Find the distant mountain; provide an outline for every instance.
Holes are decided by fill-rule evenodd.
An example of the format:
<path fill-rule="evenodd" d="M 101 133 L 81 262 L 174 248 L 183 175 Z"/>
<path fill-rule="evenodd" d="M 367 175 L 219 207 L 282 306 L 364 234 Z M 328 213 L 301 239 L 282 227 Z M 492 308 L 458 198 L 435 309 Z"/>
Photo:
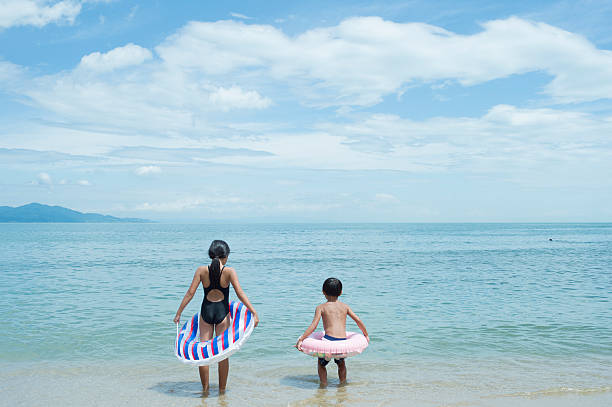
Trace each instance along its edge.
<path fill-rule="evenodd" d="M 31 203 L 18 207 L 0 206 L 0 222 L 46 222 L 96 223 L 115 223 L 124 222 L 147 223 L 152 221 L 144 219 L 134 218 L 121 218 L 93 213 L 84 213 L 58 206 L 50 206 L 37 203 Z"/>

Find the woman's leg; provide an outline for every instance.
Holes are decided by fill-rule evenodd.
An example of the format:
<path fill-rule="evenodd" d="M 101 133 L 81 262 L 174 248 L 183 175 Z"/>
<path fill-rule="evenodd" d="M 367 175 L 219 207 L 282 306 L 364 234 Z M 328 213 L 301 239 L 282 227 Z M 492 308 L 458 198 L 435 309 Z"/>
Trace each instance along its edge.
<path fill-rule="evenodd" d="M 200 341 L 206 341 L 211 339 L 213 335 L 213 326 L 203 321 L 203 320 L 200 316 L 199 320 L 200 332 Z M 209 366 L 199 366 L 199 372 L 202 385 L 204 392 L 208 391 L 209 387 Z"/>
<path fill-rule="evenodd" d="M 219 391 L 221 392 L 225 391 L 226 386 L 228 377 L 229 369 L 229 358 L 218 363 L 219 379 Z M 230 317 L 229 313 L 221 323 L 215 325 L 215 329 L 216 335 L 219 335 L 229 328 L 230 324 Z"/>

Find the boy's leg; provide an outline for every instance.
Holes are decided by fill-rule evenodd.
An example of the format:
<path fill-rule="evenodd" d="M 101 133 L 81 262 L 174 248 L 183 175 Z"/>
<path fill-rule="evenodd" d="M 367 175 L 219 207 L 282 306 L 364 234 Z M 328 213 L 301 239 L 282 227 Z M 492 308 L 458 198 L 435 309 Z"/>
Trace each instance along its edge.
<path fill-rule="evenodd" d="M 219 381 L 219 391 L 221 392 L 225 391 L 228 377 L 229 369 L 229 358 L 228 358 L 218 363 Z M 229 313 L 224 320 L 220 323 L 215 326 L 216 335 L 223 333 L 230 325 L 230 318 Z"/>
<path fill-rule="evenodd" d="M 204 322 L 200 316 L 199 326 L 200 328 L 200 341 L 206 341 L 212 338 L 213 332 L 213 326 Z M 199 373 L 204 393 L 209 390 L 209 366 L 199 366 Z"/>
<path fill-rule="evenodd" d="M 325 360 L 321 358 L 319 358 L 317 364 L 319 377 L 321 386 L 327 386 L 327 373 Z"/>
<path fill-rule="evenodd" d="M 339 380 L 341 384 L 346 383 L 347 370 L 346 367 L 344 358 L 335 361 L 338 366 L 338 372 Z"/>

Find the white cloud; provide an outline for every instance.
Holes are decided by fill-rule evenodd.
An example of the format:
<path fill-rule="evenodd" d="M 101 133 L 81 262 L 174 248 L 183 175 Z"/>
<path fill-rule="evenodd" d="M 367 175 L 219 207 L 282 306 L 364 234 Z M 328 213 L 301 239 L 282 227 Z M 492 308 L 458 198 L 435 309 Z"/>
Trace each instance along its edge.
<path fill-rule="evenodd" d="M 87 180 L 78 180 L 77 183 L 77 185 L 84 186 L 91 186 L 91 183 Z"/>
<path fill-rule="evenodd" d="M 293 187 L 301 184 L 301 182 L 297 180 L 289 179 L 280 179 L 275 181 L 276 184 L 281 186 L 288 187 Z"/>
<path fill-rule="evenodd" d="M 246 203 L 250 201 L 237 197 L 212 194 L 206 197 L 186 197 L 171 201 L 163 202 L 145 202 L 133 208 L 138 211 L 165 212 L 180 212 L 199 209 L 205 209 L 208 211 L 223 211 L 227 209 L 228 205 L 236 205 Z"/>
<path fill-rule="evenodd" d="M 91 161 L 98 162 L 104 159 L 104 155 L 108 153 L 115 148 L 126 148 L 140 146 L 173 147 L 178 143 L 182 145 L 189 145 L 189 140 L 185 138 L 180 140 L 175 139 L 169 140 L 149 135 L 132 134 L 128 136 L 124 133 L 114 131 L 108 128 L 100 127 L 94 130 L 83 129 L 79 126 L 68 127 L 62 124 L 56 125 L 47 123 L 43 124 L 29 122 L 18 127 L 6 129 L 0 138 L 0 148 L 29 150 L 43 154 L 38 158 L 29 158 L 36 162 L 64 161 L 81 162 Z M 156 157 L 146 162 L 160 160 Z M 51 153 L 50 157 L 43 155 Z M 25 133 L 29 137 L 23 137 Z M 140 165 L 145 164 L 139 161 Z"/>
<path fill-rule="evenodd" d="M 0 83 L 5 82 L 9 82 L 13 81 L 21 76 L 24 70 L 19 66 L 15 64 L 5 61 L 0 60 Z"/>
<path fill-rule="evenodd" d="M 482 176 L 502 177 L 524 185 L 545 186 L 558 185 L 593 186 L 609 182 L 605 175 L 611 171 L 612 151 L 607 136 L 612 133 L 612 117 L 600 116 L 578 112 L 549 109 L 527 109 L 506 105 L 497 105 L 480 117 L 463 117 L 455 118 L 441 117 L 418 121 L 405 119 L 392 115 L 366 115 L 363 119 L 344 124 L 334 123 L 320 126 L 326 133 L 344 138 L 345 144 L 357 151 L 352 155 L 364 157 L 361 167 L 376 166 L 380 169 L 466 173 Z M 562 179 L 557 174 L 561 171 L 565 172 Z"/>
<path fill-rule="evenodd" d="M 251 19 L 253 18 L 240 13 L 230 12 L 230 16 L 241 19 L 245 19 L 246 20 Z"/>
<path fill-rule="evenodd" d="M 387 203 L 395 203 L 399 202 L 399 199 L 395 196 L 391 194 L 385 193 L 376 193 L 375 195 L 375 199 L 380 202 Z"/>
<path fill-rule="evenodd" d="M 276 211 L 292 213 L 315 212 L 321 212 L 342 207 L 341 203 L 314 203 L 292 202 L 287 203 L 280 203 L 273 207 Z"/>
<path fill-rule="evenodd" d="M 207 201 L 197 198 L 199 199 L 182 199 L 174 201 L 168 202 L 163 202 L 153 203 L 145 202 L 137 206 L 136 206 L 135 210 L 140 211 L 168 212 L 179 212 L 188 209 L 192 209 L 197 207 L 205 203 Z"/>
<path fill-rule="evenodd" d="M 70 72 L 36 78 L 23 85 L 21 91 L 36 105 L 59 116 L 61 121 L 71 120 L 97 130 L 102 128 L 129 133 L 179 136 L 192 133 L 201 136 L 208 132 L 218 132 L 213 121 L 219 111 L 224 112 L 237 109 L 263 109 L 271 105 L 271 100 L 255 91 L 237 85 L 221 86 L 215 84 L 197 71 L 178 71 L 161 61 L 152 61 L 146 64 L 141 64 L 152 56 L 150 51 L 132 44 L 103 53 L 93 53 L 83 57 L 78 68 Z"/>
<path fill-rule="evenodd" d="M 281 104 L 287 101 L 320 106 L 352 106 L 378 103 L 386 94 L 403 92 L 412 84 L 457 82 L 466 86 L 524 72 L 541 71 L 550 73 L 554 77 L 545 89 L 555 100 L 568 102 L 612 97 L 612 56 L 609 51 L 599 50 L 582 37 L 551 26 L 514 18 L 485 22 L 482 32 L 470 35 L 455 34 L 434 26 L 416 23 L 395 23 L 375 17 L 347 19 L 337 26 L 313 29 L 291 38 L 273 26 L 248 24 L 234 21 L 191 22 L 156 47 L 159 58 L 154 59 L 150 50 L 131 44 L 104 53 L 96 52 L 85 55 L 75 70 L 25 81 L 19 89 L 35 105 L 57 116 L 59 122 L 73 121 L 89 128 L 125 133 L 205 138 L 221 133 L 242 135 L 246 131 L 232 132 L 227 120 L 220 119 L 218 114 L 236 110 L 271 108 L 277 95 Z M 8 65 L 0 65 L 0 78 L 4 70 L 14 72 Z M 389 143 L 379 137 L 381 151 Z"/>
<path fill-rule="evenodd" d="M 452 80 L 467 86 L 526 72 L 543 71 L 554 77 L 545 90 L 559 102 L 585 101 L 612 97 L 612 52 L 598 49 L 583 37 L 543 23 L 535 23 L 514 17 L 484 23 L 482 32 L 470 35 L 459 35 L 435 26 L 419 23 L 396 23 L 376 17 L 348 18 L 336 26 L 312 29 L 292 38 L 273 26 L 249 25 L 236 21 L 191 22 L 156 48 L 163 60 L 178 69 L 197 69 L 209 75 L 239 75 L 243 71 L 252 78 L 256 72 L 263 77 L 287 81 L 298 88 L 313 103 L 324 106 L 343 105 L 369 105 L 377 103 L 387 94 L 401 92 L 405 85 Z"/>
<path fill-rule="evenodd" d="M 174 95 L 171 84 L 151 85 L 144 76 L 134 75 L 118 75 L 112 78 L 85 77 L 76 74 L 39 78 L 30 89 L 24 92 L 39 107 L 56 115 L 63 120 L 73 121 L 87 126 L 90 130 L 137 134 L 142 133 L 176 135 L 192 126 L 193 119 L 192 112 L 185 108 L 179 95 L 183 93 L 180 89 L 174 89 Z"/>
<path fill-rule="evenodd" d="M 52 180 L 51 176 L 47 173 L 46 172 L 42 172 L 38 174 L 38 183 L 41 184 L 50 185 L 52 184 Z"/>
<path fill-rule="evenodd" d="M 160 163 L 178 165 L 187 173 L 200 167 L 201 162 L 244 168 L 345 170 L 351 171 L 372 170 L 408 171 L 414 173 L 464 173 L 521 177 L 522 184 L 536 178 L 542 179 L 559 168 L 572 169 L 576 175 L 562 179 L 556 178 L 550 182 L 574 182 L 583 177 L 585 183 L 593 184 L 602 181 L 600 175 L 609 173 L 612 151 L 608 138 L 612 131 L 612 116 L 548 108 L 530 109 L 498 104 L 479 117 L 436 117 L 423 120 L 414 120 L 388 114 L 355 114 L 340 121 L 315 124 L 301 132 L 284 132 L 274 129 L 263 131 L 255 136 L 228 137 L 227 132 L 197 140 L 186 137 L 161 138 L 101 132 L 97 133 L 46 127 L 28 129 L 29 138 L 24 139 L 21 132 L 3 136 L 0 147 L 17 149 L 54 150 L 74 154 L 49 159 L 60 160 L 65 167 L 73 160 L 75 166 L 95 165 L 130 167 L 141 173 L 153 173 Z M 589 168 L 593 175 L 584 174 Z"/>
<path fill-rule="evenodd" d="M 236 86 L 233 86 L 229 88 L 220 87 L 208 95 L 212 105 L 219 107 L 222 110 L 227 111 L 234 108 L 245 108 L 264 109 L 271 105 L 271 99 L 263 97 L 256 91 L 245 91 Z"/>
<path fill-rule="evenodd" d="M 161 173 L 161 168 L 157 166 L 151 166 L 142 166 L 136 169 L 135 172 L 138 175 L 142 175 L 140 176 L 147 175 Z"/>
<path fill-rule="evenodd" d="M 480 117 L 440 117 L 417 121 L 386 114 L 367 114 L 350 122 L 320 124 L 316 132 L 293 134 L 274 133 L 240 141 L 243 147 L 271 152 L 269 156 L 230 157 L 210 158 L 212 162 L 268 168 L 302 168 L 332 170 L 385 170 L 406 171 L 414 173 L 435 172 L 469 173 L 479 175 L 512 177 L 524 184 L 532 182 L 542 183 L 548 176 L 547 182 L 584 183 L 585 175 L 593 184 L 603 180 L 598 176 L 586 176 L 588 170 L 602 175 L 610 171 L 609 164 L 612 160 L 612 151 L 607 136 L 612 133 L 612 117 L 603 117 L 585 113 L 550 109 L 523 109 L 507 105 L 497 105 Z M 550 179 L 550 175 L 562 168 L 575 174 L 565 179 Z"/>
<path fill-rule="evenodd" d="M 603 170 L 612 153 L 606 138 L 612 131 L 612 118 L 602 113 L 590 114 L 558 108 L 529 109 L 499 104 L 479 117 L 435 117 L 419 121 L 388 114 L 345 114 L 332 123 L 316 123 L 328 114 L 314 115 L 313 124 L 300 125 L 294 130 L 295 116 L 286 118 L 289 125 L 261 122 L 232 123 L 235 114 L 224 115 L 232 109 L 261 109 L 280 106 L 288 99 L 273 100 L 263 95 L 267 89 L 273 97 L 291 87 L 291 102 L 346 105 L 372 103 L 389 92 L 401 92 L 408 83 L 428 82 L 441 87 L 450 80 L 467 85 L 537 69 L 553 74 L 551 96 L 575 98 L 576 88 L 589 97 L 609 97 L 612 81 L 606 81 L 610 52 L 599 50 L 582 37 L 551 26 L 513 18 L 484 23 L 482 33 L 459 35 L 426 24 L 397 24 L 377 18 L 354 18 L 333 27 L 314 29 L 292 38 L 274 27 L 233 22 L 190 23 L 157 48 L 160 57 L 143 64 L 153 56 L 150 51 L 132 44 L 103 53 L 85 55 L 77 70 L 32 79 L 22 85 L 32 102 L 63 124 L 72 120 L 79 125 L 38 128 L 38 132 L 13 131 L 3 135 L 0 147 L 54 150 L 76 154 L 93 154 L 109 163 L 137 168 L 139 175 L 151 174 L 168 160 L 196 165 L 198 160 L 260 168 L 288 168 L 430 172 L 462 171 L 479 174 L 514 174 L 527 178 L 553 165 L 580 169 L 580 163 L 589 163 Z M 155 208 L 191 205 L 183 202 L 145 204 Z M 112 155 L 112 149 L 130 146 L 135 149 Z M 0 64 L 0 78 L 3 67 L 14 73 L 17 66 Z M 240 149 L 259 154 L 223 154 Z M 598 84 L 584 84 L 585 78 L 601 80 Z M 205 149 L 225 148 L 216 155 Z M 136 148 L 152 150 L 138 155 Z"/>
<path fill-rule="evenodd" d="M 79 68 L 99 72 L 106 72 L 134 65 L 138 65 L 152 58 L 152 53 L 147 49 L 131 43 L 124 46 L 115 48 L 106 53 L 94 52 L 90 54 L 83 56 L 79 64 Z"/>
<path fill-rule="evenodd" d="M 129 14 L 126 19 L 128 20 L 126 21 L 132 21 L 134 18 L 139 8 L 139 6 L 137 5 L 132 7 Z"/>
<path fill-rule="evenodd" d="M 0 28 L 8 28 L 14 26 L 32 25 L 38 27 L 42 27 L 50 23 L 67 23 L 72 24 L 81 10 L 81 4 L 77 1 L 68 0 L 56 2 L 41 0 L 0 0 Z"/>

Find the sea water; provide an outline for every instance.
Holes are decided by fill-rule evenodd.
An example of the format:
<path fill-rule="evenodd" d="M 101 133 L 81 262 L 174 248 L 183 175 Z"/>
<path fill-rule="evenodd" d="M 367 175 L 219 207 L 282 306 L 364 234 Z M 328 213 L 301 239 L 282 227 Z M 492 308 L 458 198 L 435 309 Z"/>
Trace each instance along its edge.
<path fill-rule="evenodd" d="M 344 405 L 607 406 L 612 404 L 612 224 L 98 224 L 0 224 L 0 308 L 2 327 L 0 342 L 0 405 L 144 405 L 149 406 L 252 405 Z M 216 368 L 212 368 L 210 394 L 202 394 L 197 369 L 180 363 L 172 353 L 176 329 L 171 320 L 199 265 L 208 264 L 207 249 L 212 239 L 225 239 L 232 249 L 228 264 L 236 269 L 243 288 L 260 315 L 261 322 L 243 348 L 231 358 L 228 392 L 220 396 L 216 382 Z M 324 279 L 331 276 L 339 278 L 344 286 L 342 299 L 363 319 L 372 340 L 365 353 L 347 360 L 349 385 L 339 387 L 334 363 L 327 366 L 331 385 L 319 389 L 315 359 L 293 349 L 296 339 L 311 322 L 316 305 L 325 300 L 320 292 Z M 183 313 L 183 322 L 199 310 L 203 294 L 201 289 Z M 359 330 L 351 321 L 348 330 Z"/>

